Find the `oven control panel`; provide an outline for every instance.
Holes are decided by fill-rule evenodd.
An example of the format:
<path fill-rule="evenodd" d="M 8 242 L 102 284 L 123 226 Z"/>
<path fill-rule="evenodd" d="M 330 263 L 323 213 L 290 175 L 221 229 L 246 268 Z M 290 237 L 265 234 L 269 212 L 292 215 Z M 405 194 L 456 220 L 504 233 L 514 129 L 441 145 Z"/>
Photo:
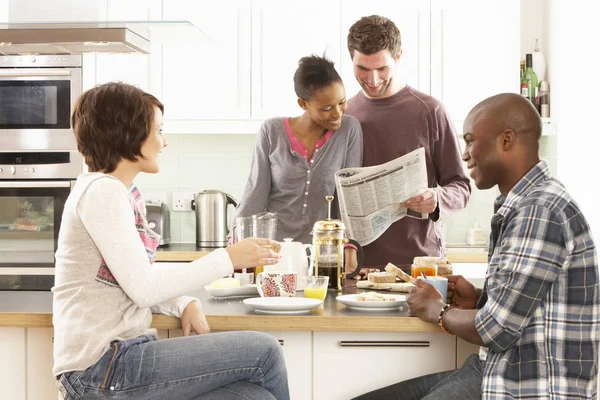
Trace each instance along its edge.
<path fill-rule="evenodd" d="M 0 152 L 0 180 L 31 179 L 74 179 L 83 172 L 83 160 L 81 154 L 77 151 L 45 151 L 43 152 Z"/>
<path fill-rule="evenodd" d="M 82 59 L 81 55 L 16 55 L 14 56 L 0 56 L 0 68 L 36 67 L 82 67 Z"/>

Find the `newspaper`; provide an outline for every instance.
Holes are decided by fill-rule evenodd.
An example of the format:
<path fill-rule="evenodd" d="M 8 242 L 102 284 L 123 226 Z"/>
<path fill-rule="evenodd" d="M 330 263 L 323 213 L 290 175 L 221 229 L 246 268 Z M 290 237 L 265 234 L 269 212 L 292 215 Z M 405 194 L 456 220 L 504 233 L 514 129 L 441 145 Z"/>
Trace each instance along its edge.
<path fill-rule="evenodd" d="M 407 216 L 424 220 L 429 214 L 416 212 L 399 205 L 407 200 L 426 191 L 428 184 L 424 147 L 422 147 L 389 162 L 376 166 L 357 168 L 348 168 L 340 170 L 335 173 L 336 186 L 342 220 L 346 227 L 348 236 L 363 246 L 372 242 L 388 229 L 391 224 Z"/>

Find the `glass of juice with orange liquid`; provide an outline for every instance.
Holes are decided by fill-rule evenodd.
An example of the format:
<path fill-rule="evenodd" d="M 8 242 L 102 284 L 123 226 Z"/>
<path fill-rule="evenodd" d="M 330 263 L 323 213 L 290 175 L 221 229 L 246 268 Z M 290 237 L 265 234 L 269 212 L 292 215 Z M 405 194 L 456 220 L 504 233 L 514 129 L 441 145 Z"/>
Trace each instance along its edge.
<path fill-rule="evenodd" d="M 327 293 L 327 289 L 329 280 L 329 276 L 302 276 L 304 287 L 304 297 L 309 298 L 314 298 L 320 300 L 325 300 Z"/>

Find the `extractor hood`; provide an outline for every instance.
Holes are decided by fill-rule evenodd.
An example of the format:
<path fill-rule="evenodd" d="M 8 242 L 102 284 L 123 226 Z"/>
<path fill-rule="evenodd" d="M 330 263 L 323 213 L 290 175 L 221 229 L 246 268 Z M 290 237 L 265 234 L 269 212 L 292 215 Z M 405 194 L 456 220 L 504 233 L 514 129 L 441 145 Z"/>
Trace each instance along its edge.
<path fill-rule="evenodd" d="M 44 23 L 0 23 L 0 55 L 45 54 L 79 54 L 99 52 L 106 53 L 137 53 L 146 54 L 150 53 L 150 32 L 158 33 L 157 37 L 161 37 L 162 32 L 174 31 L 181 34 L 181 29 L 191 28 L 196 33 L 195 37 L 204 37 L 204 34 L 188 21 L 127 21 L 125 22 Z"/>
<path fill-rule="evenodd" d="M 138 26 L 133 28 L 132 24 L 120 23 L 50 23 L 46 24 L 34 23 L 20 23 L 16 24 L 4 24 L 0 26 L 0 54 L 5 55 L 34 54 L 80 54 L 94 52 L 127 53 L 139 53 L 148 54 L 150 50 L 150 42 L 148 38 L 148 30 Z"/>

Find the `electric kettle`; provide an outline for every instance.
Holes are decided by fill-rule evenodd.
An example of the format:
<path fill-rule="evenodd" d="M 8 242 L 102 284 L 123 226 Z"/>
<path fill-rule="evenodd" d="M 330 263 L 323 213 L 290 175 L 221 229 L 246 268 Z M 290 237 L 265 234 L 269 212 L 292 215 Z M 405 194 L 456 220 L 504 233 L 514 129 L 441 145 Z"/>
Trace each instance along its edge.
<path fill-rule="evenodd" d="M 233 206 L 233 211 L 238 204 L 237 200 L 228 194 L 217 190 L 206 190 L 196 194 L 195 198 L 192 202 L 192 209 L 195 210 L 196 218 L 196 246 L 213 248 L 224 247 L 228 246 L 228 241 L 227 237 L 231 226 L 229 222 L 231 218 L 228 219 L 229 205 Z"/>

